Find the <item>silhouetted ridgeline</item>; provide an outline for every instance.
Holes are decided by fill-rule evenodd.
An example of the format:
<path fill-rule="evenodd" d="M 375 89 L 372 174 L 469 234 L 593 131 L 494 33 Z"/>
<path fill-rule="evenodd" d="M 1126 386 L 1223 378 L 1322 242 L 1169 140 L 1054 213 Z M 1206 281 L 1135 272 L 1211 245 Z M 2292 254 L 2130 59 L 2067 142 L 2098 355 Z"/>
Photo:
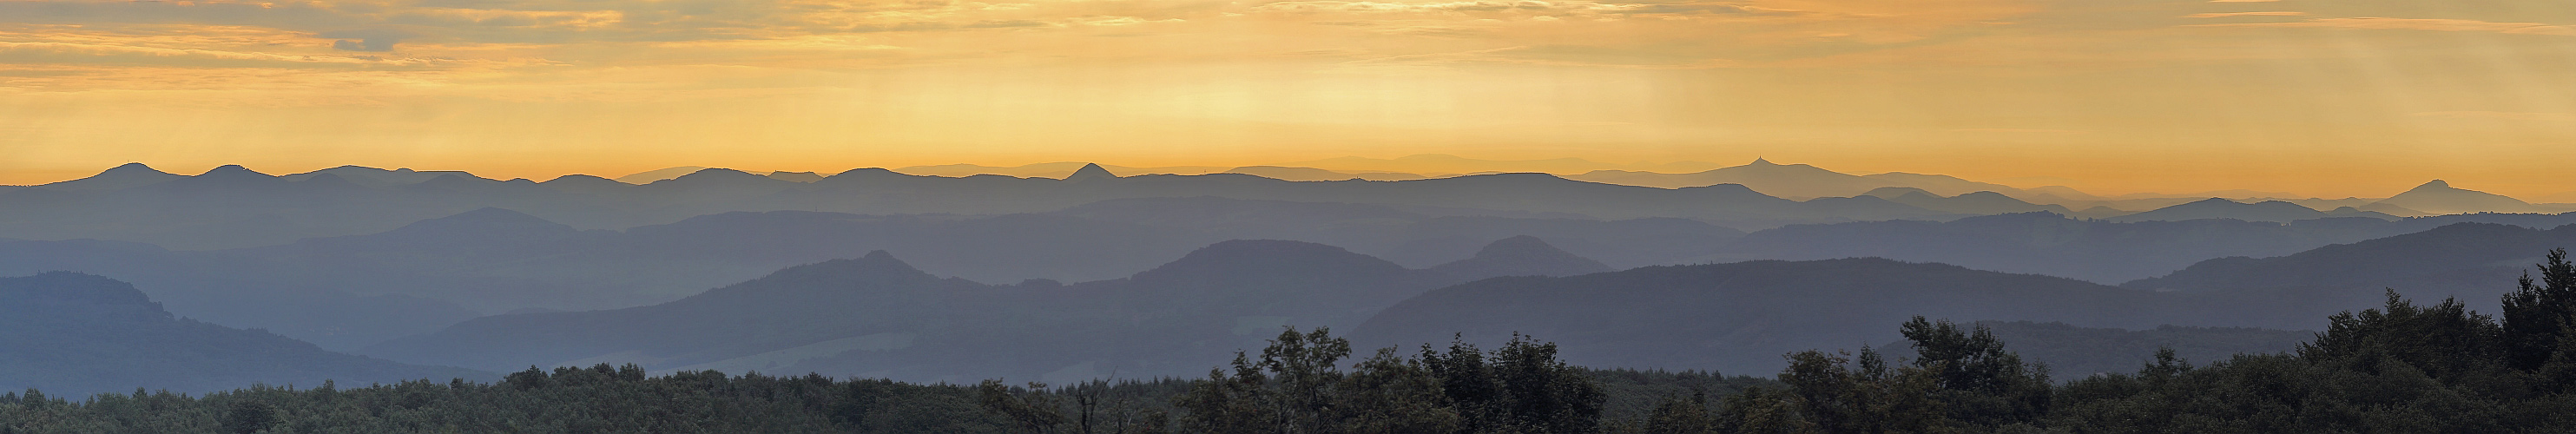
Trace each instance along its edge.
<path fill-rule="evenodd" d="M 276 177 L 229 165 L 195 176 L 176 176 L 131 164 L 87 179 L 0 192 L 0 237 L 39 239 L 97 238 L 146 242 L 182 249 L 232 248 L 279 244 L 302 238 L 373 233 L 416 221 L 487 207 L 514 209 L 581 228 L 620 228 L 670 222 L 693 216 L 736 211 L 794 210 L 886 214 L 1003 214 L 1045 212 L 1112 199 L 1210 196 L 1236 199 L 1394 205 L 1459 215 L 1623 219 L 1656 217 L 1689 218 L 1730 226 L 1767 227 L 1781 224 L 1935 217 L 1948 215 L 1871 197 L 1787 201 L 1730 183 L 1673 189 L 1582 182 L 1533 172 L 1400 181 L 1289 181 L 1239 174 L 1113 176 L 1102 170 L 1074 179 L 1019 178 L 987 175 L 957 178 L 908 175 L 880 169 L 854 169 L 806 183 L 723 169 L 707 169 L 641 186 L 580 174 L 542 182 L 492 180 L 451 173 L 407 183 L 351 181 L 360 178 L 408 181 L 376 169 L 348 167 L 292 177 Z"/>

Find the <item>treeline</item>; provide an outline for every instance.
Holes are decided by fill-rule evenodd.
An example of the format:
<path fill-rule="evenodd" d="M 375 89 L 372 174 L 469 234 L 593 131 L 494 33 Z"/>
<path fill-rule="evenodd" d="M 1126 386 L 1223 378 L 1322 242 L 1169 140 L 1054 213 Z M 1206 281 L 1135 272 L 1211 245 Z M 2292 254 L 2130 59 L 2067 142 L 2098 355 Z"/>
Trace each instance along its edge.
<path fill-rule="evenodd" d="M 32 391 L 0 394 L 0 433 L 172 432 L 277 433 L 535 432 L 1282 433 L 2272 433 L 2276 432 L 2435 433 L 2576 432 L 2576 268 L 2556 249 L 2505 298 L 2501 317 L 2472 313 L 2454 299 L 2422 306 L 2390 292 L 2383 308 L 2332 315 L 2327 330 L 2290 353 L 2240 355 L 2198 366 L 2166 350 L 2135 372 L 2054 382 L 2046 367 L 2024 361 L 1986 328 L 1917 318 L 1899 327 L 1918 356 L 1894 361 L 1866 347 L 1858 353 L 1811 351 L 1788 354 L 1789 367 L 1772 379 L 1685 372 L 1589 370 L 1564 364 L 1554 345 L 1523 336 L 1490 351 L 1462 343 L 1410 352 L 1389 348 L 1354 361 L 1349 343 L 1324 331 L 1287 330 L 1257 354 L 1246 352 L 1202 379 L 1009 385 L 994 379 L 973 386 L 692 372 L 651 378 L 635 366 L 522 370 L 494 383 L 417 381 L 352 389 L 259 387 L 196 397 L 166 393 L 103 394 L 74 402 Z"/>
<path fill-rule="evenodd" d="M 1672 399 L 1651 414 L 1641 431 L 1657 433 L 1882 433 L 1911 432 L 2104 433 L 2576 433 L 2576 332 L 2576 271 L 2563 249 L 2550 251 L 2535 278 L 2527 275 L 2505 299 L 2501 318 L 2471 312 L 2455 299 L 2421 306 L 2390 291 L 2382 308 L 2333 315 L 2325 332 L 2288 354 L 2244 354 L 2198 367 L 2166 350 L 2135 373 L 2092 376 L 2049 388 L 2046 368 L 2022 362 L 1982 327 L 1964 332 L 1945 322 L 1911 321 L 1902 330 L 1922 356 L 1904 363 L 1890 363 L 1867 349 L 1854 356 L 1811 351 L 1792 354 L 1779 388 L 1761 388 L 1720 399 Z"/>
<path fill-rule="evenodd" d="M 0 394 L 0 434 L 128 432 L 204 433 L 438 433 L 461 432 L 617 433 L 758 432 L 793 433 L 1028 433 L 1363 432 L 1589 432 L 1605 418 L 1640 418 L 1662 398 L 1692 391 L 1723 394 L 1773 383 L 1767 379 L 1686 371 L 1593 370 L 1567 365 L 1556 357 L 1554 345 L 1523 337 L 1491 352 L 1463 344 L 1406 358 L 1390 348 L 1345 369 L 1350 344 L 1324 330 L 1302 332 L 1288 329 L 1257 357 L 1246 353 L 1207 379 L 1092 381 L 1057 386 L 1035 383 L 1008 387 L 996 379 L 975 385 L 913 384 L 874 379 L 835 379 L 812 374 L 790 377 L 698 371 L 651 377 L 636 365 L 527 369 L 490 383 L 423 380 L 345 389 L 331 385 L 302 389 L 263 386 L 196 396 L 139 390 L 131 394 L 102 394 L 75 401 L 34 391 Z"/>

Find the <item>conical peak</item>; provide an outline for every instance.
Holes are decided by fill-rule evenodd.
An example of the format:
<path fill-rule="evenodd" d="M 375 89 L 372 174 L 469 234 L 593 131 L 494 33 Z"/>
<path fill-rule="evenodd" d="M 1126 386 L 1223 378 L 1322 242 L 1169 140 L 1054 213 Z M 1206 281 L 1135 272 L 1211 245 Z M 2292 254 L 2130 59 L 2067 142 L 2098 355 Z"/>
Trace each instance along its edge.
<path fill-rule="evenodd" d="M 1776 163 L 1770 162 L 1763 158 L 1758 158 L 1751 163 L 1747 165 L 1754 166 L 1766 166 L 1777 165 Z"/>
<path fill-rule="evenodd" d="M 2438 189 L 2448 189 L 2453 188 L 2445 180 L 2436 179 L 2419 186 L 2415 188 L 2415 190 Z"/>
<path fill-rule="evenodd" d="M 1119 177 L 1096 163 L 1088 163 L 1066 178 L 1067 181 L 1080 181 L 1098 179 L 1115 179 Z"/>

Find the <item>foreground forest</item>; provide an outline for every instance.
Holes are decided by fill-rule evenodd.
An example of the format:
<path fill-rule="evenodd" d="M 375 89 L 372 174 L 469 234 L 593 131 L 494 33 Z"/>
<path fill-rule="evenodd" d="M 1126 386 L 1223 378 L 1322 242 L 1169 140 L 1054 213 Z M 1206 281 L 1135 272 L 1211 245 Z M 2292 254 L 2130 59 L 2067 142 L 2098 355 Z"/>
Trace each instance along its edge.
<path fill-rule="evenodd" d="M 32 391 L 0 395 L 0 433 L 155 432 L 306 433 L 333 432 L 987 432 L 1086 433 L 1226 432 L 1317 433 L 1424 432 L 1479 433 L 1890 433 L 1899 432 L 2120 433 L 2179 432 L 2567 432 L 2576 428 L 2576 310 L 2576 266 L 2556 249 L 2504 299 L 2501 317 L 2470 312 L 2457 299 L 2422 305 L 2389 292 L 2384 307 L 2331 316 L 2327 330 L 2288 353 L 2241 355 L 2197 365 L 2166 350 L 2136 371 L 2055 382 L 2046 366 L 2026 362 L 1986 328 L 1918 318 L 1898 326 L 1916 357 L 1892 360 L 1874 349 L 1788 353 L 1789 368 L 1768 379 L 1707 373 L 1584 369 L 1559 360 L 1556 345 L 1525 336 L 1488 351 L 1463 343 L 1407 351 L 1389 347 L 1358 358 L 1348 341 L 1323 330 L 1283 332 L 1257 353 L 1245 352 L 1199 379 L 1011 385 L 993 379 L 972 386 L 694 371 L 652 378 L 637 366 L 528 369 L 494 383 L 417 381 L 343 389 L 331 384 L 302 390 L 260 387 L 196 396 L 166 393 L 101 394 L 76 401 Z"/>

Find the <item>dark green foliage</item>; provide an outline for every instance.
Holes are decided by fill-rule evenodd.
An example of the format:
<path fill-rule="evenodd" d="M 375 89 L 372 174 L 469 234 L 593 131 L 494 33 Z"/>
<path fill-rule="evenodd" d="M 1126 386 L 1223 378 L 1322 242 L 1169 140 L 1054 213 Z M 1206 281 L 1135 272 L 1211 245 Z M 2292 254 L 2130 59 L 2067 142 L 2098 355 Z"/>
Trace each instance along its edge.
<path fill-rule="evenodd" d="M 2052 386 L 2045 366 L 2024 364 L 2019 355 L 2005 350 L 2002 342 L 1994 337 L 1990 329 L 1981 325 L 1965 332 L 1949 321 L 1931 322 L 1919 316 L 1901 326 L 1901 333 L 1912 341 L 1919 358 L 1913 360 L 1913 367 L 1935 373 L 1941 399 L 1949 405 L 1950 417 L 1975 426 L 1991 427 L 2034 420 L 2047 410 Z"/>
<path fill-rule="evenodd" d="M 1351 372 L 1341 372 L 1336 361 L 1349 355 L 1349 343 L 1321 328 L 1304 334 L 1291 329 L 1275 338 L 1257 361 L 1240 352 L 1230 374 L 1222 367 L 1172 402 L 1183 412 L 1180 427 L 1189 432 L 1243 433 L 1264 432 L 1295 433 L 1386 432 L 1461 433 L 1576 433 L 1597 431 L 1606 395 L 1593 374 L 1557 360 L 1555 346 L 1522 336 L 1489 353 L 1459 341 L 1443 352 L 1425 346 L 1417 358 L 1406 358 L 1390 347 L 1356 364 Z"/>
<path fill-rule="evenodd" d="M 2560 342 L 2576 324 L 2571 318 L 2576 318 L 2576 264 L 2568 263 L 2566 249 L 2549 250 L 2544 262 L 2536 267 L 2541 273 L 2537 282 L 2528 272 L 2519 279 L 2517 290 L 2503 296 L 2503 333 L 2510 355 L 2508 362 L 2517 369 L 2537 369 L 2548 363 L 2559 350 Z"/>
<path fill-rule="evenodd" d="M 2537 285 L 2526 278 L 2518 292 L 2506 297 L 2507 317 L 2502 321 L 2468 310 L 2454 298 L 2429 306 L 2416 305 L 2390 291 L 2382 308 L 2333 315 L 2327 330 L 2293 354 L 2241 355 L 2198 368 L 2165 351 L 2136 373 L 2081 379 L 2061 388 L 2045 424 L 2081 432 L 2281 432 L 2430 433 L 2567 432 L 2576 428 L 2576 396 L 2563 393 L 2570 383 L 2563 360 L 2566 316 L 2576 301 L 2549 281 L 2571 274 L 2562 251 L 2552 251 Z"/>
<path fill-rule="evenodd" d="M 2467 311 L 2459 301 L 2447 299 L 2433 306 L 2417 306 L 2389 290 L 2384 308 L 2337 314 L 2329 318 L 2329 327 L 2312 342 L 2299 347 L 2298 357 L 2312 362 L 2338 364 L 2364 373 L 2379 374 L 2400 364 L 2434 378 L 2455 378 L 2497 372 L 2509 354 L 2505 333 L 2490 317 Z"/>
<path fill-rule="evenodd" d="M 477 432 L 586 433 L 627 432 L 918 433 L 1003 433 L 1012 423 L 981 410 L 975 388 L 950 385 L 913 385 L 877 380 L 835 380 L 823 377 L 729 376 L 709 370 L 649 378 L 638 368 L 601 366 L 526 371 L 500 383 L 410 381 L 343 389 L 330 386 L 306 389 L 259 387 L 195 396 L 167 393 L 101 394 L 77 403 L 49 399 L 35 390 L 15 399 L 0 399 L 0 428 L 15 433 L 153 432 L 158 433 L 420 433 Z"/>
<path fill-rule="evenodd" d="M 2021 321 L 1977 321 L 1975 326 L 1988 328 L 1996 339 L 2011 343 L 2011 351 L 2027 362 L 2047 365 L 2051 378 L 2062 382 L 2100 374 L 2133 373 L 2140 364 L 2154 362 L 2153 355 L 2161 349 L 2171 349 L 2177 356 L 2200 360 L 2220 360 L 2242 353 L 2271 353 L 2288 352 L 2313 339 L 2315 332 L 2237 327 L 2195 327 L 2166 325 L 2142 330 L 2111 328 L 2079 327 L 2068 324 Z M 1899 340 L 1876 347 L 1891 359 L 1916 358 L 1910 340 Z"/>
<path fill-rule="evenodd" d="M 240 434 L 250 434 L 270 429 L 278 423 L 278 411 L 274 406 L 261 402 L 249 400 L 242 400 L 234 403 L 224 414 L 222 425 L 224 431 Z"/>
<path fill-rule="evenodd" d="M 2576 293 L 2556 292 L 2576 286 L 2576 267 L 2568 266 L 2561 251 L 2552 251 L 2535 284 L 2530 278 L 2506 302 L 2509 314 L 2503 321 L 2470 311 L 2456 299 L 2420 306 L 2389 291 L 2381 308 L 2332 315 L 2326 330 L 2292 353 L 2242 354 L 2197 367 L 2166 347 L 2132 373 L 2096 375 L 2051 388 L 2045 367 L 2025 363 L 1982 325 L 1968 330 L 1947 322 L 1917 318 L 1899 327 L 1919 356 L 1894 367 L 1867 347 L 1858 353 L 1792 352 L 1779 389 L 1756 388 L 1725 398 L 1712 410 L 1704 397 L 1671 398 L 1633 422 L 1616 424 L 1622 431 L 1660 433 L 2070 432 L 2074 433 L 2547 433 L 2576 431 L 2576 395 L 2565 393 L 2576 377 L 2576 341 L 2567 312 L 2576 312 Z"/>

